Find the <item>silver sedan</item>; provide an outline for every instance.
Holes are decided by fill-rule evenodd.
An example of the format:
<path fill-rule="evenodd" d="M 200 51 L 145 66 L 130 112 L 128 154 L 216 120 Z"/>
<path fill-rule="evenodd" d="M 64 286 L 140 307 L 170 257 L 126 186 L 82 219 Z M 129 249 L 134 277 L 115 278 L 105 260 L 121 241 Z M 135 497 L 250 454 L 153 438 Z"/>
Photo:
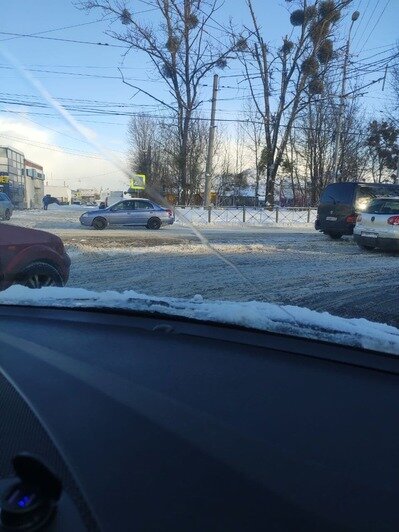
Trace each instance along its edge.
<path fill-rule="evenodd" d="M 116 203 L 107 208 L 88 211 L 81 215 L 80 220 L 81 224 L 85 226 L 91 226 L 98 230 L 104 229 L 109 225 L 143 226 L 154 230 L 158 229 L 163 225 L 169 225 L 173 224 L 175 220 L 173 211 L 162 207 L 146 199 L 134 198 L 132 199 L 124 200 Z"/>
<path fill-rule="evenodd" d="M 389 250 L 399 250 L 399 198 L 395 197 L 384 197 L 374 199 L 369 203 L 366 209 L 362 214 L 358 215 L 356 225 L 354 229 L 354 239 L 361 248 L 370 250 L 375 248 L 379 248 Z"/>

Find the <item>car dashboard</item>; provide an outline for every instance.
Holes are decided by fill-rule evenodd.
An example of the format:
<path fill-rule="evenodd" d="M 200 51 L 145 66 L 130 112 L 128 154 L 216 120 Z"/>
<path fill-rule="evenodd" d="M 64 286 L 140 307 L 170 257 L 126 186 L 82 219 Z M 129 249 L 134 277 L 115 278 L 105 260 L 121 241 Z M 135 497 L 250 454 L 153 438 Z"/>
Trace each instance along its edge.
<path fill-rule="evenodd" d="M 1 436 L 0 487 L 3 491 L 15 480 L 14 457 L 23 454 L 35 457 L 59 478 L 63 490 L 52 518 L 40 530 L 168 531 L 361 530 L 397 530 L 399 519 L 397 500 L 399 488 L 398 360 L 393 356 L 300 338 L 155 315 L 130 314 L 126 312 L 0 306 L 0 432 Z"/>

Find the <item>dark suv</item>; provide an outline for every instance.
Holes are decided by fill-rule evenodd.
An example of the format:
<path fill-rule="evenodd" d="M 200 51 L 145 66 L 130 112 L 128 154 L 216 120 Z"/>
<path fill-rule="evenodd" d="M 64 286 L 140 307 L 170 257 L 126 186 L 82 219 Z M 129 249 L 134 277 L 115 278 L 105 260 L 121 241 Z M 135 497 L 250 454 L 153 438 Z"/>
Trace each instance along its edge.
<path fill-rule="evenodd" d="M 71 261 L 64 248 L 62 240 L 58 237 L 46 232 L 0 223 L 0 289 L 4 290 L 13 284 L 21 284 L 31 288 L 40 288 L 48 286 L 64 286 L 68 280 Z"/>
<path fill-rule="evenodd" d="M 345 182 L 347 183 L 334 183 L 327 186 L 324 190 L 320 198 L 315 226 L 316 230 L 320 231 L 328 235 L 334 239 L 338 239 L 345 235 L 351 235 L 355 226 L 357 215 L 365 210 L 371 199 L 378 197 L 399 196 L 399 185 L 367 183 Z"/>

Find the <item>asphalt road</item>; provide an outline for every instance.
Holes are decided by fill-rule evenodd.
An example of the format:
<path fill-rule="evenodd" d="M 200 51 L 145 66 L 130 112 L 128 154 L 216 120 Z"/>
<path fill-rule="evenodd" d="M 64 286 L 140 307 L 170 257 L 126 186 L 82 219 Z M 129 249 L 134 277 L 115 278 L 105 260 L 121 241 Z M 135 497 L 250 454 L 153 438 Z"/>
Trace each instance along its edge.
<path fill-rule="evenodd" d="M 306 228 L 237 226 L 224 227 L 212 226 L 197 228 L 209 244 L 204 244 L 190 228 L 176 225 L 157 231 L 136 228 L 110 229 L 98 231 L 81 227 L 76 222 L 76 213 L 56 216 L 48 210 L 48 214 L 39 213 L 36 217 L 26 213 L 16 217 L 12 222 L 54 232 L 63 238 L 72 259 L 72 266 L 69 286 L 98 290 L 133 290 L 151 295 L 172 296 L 190 298 L 197 294 L 210 299 L 257 300 L 301 306 L 346 317 L 359 317 L 399 326 L 399 255 L 376 251 L 368 252 L 360 250 L 349 236 L 335 242 L 314 231 L 311 226 Z"/>
<path fill-rule="evenodd" d="M 155 234 L 134 229 L 118 235 L 105 234 L 88 239 L 72 237 L 66 239 L 74 256 L 74 266 L 71 277 L 71 285 L 97 289 L 133 290 L 156 295 L 191 297 L 198 294 L 211 299 L 260 300 L 306 307 L 346 317 L 362 317 L 399 326 L 399 283 L 397 275 L 399 255 L 360 251 L 349 236 L 337 242 L 311 230 L 252 229 L 209 229 L 201 231 L 211 247 L 199 243 L 198 238 L 184 228 L 175 227 Z M 215 250 L 230 262 L 229 266 L 216 254 Z"/>

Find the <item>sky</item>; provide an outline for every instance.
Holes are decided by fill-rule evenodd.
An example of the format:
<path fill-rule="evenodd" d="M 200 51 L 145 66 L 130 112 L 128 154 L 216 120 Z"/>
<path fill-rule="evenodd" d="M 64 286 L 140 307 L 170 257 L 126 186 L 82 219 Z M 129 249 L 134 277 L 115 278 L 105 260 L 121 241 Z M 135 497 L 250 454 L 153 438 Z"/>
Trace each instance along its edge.
<path fill-rule="evenodd" d="M 13 0 L 2 5 L 2 22 L 0 29 L 0 71 L 1 75 L 0 104 L 0 144 L 14 147 L 23 151 L 26 157 L 43 165 L 49 184 L 67 183 L 74 188 L 96 187 L 119 189 L 127 184 L 127 176 L 120 170 L 126 159 L 128 117 L 103 115 L 102 111 L 110 109 L 157 113 L 161 112 L 161 108 L 148 98 L 122 83 L 117 67 L 121 65 L 125 76 L 132 82 L 167 98 L 166 94 L 144 55 L 133 51 L 123 58 L 125 51 L 119 42 L 106 35 L 110 23 L 97 11 L 88 13 L 77 8 L 76 3 L 66 0 Z M 351 52 L 353 61 L 378 59 L 388 55 L 399 38 L 399 0 L 354 0 L 348 14 L 358 8 L 360 17 L 353 27 Z M 236 76 L 242 72 L 238 63 L 231 63 L 221 72 L 217 117 L 227 119 L 246 117 L 243 107 L 248 93 Z M 266 41 L 274 46 L 290 28 L 287 11 L 289 3 L 283 0 L 253 0 Z M 29 74 L 64 106 L 92 106 L 94 113 L 75 113 L 83 131 L 79 131 L 67 123 L 54 109 L 40 108 L 21 104 L 44 101 L 37 88 L 18 71 L 12 58 L 24 66 Z M 217 22 L 225 23 L 231 18 L 236 28 L 250 23 L 244 0 L 226 0 L 215 19 L 215 38 L 224 38 Z M 374 117 L 390 101 L 389 89 L 378 83 L 366 89 L 364 99 L 369 115 Z M 154 20 L 155 14 L 144 0 L 127 3 L 134 6 L 133 12 L 145 20 Z M 4 33 L 32 34 L 46 32 L 38 36 L 110 44 L 106 46 L 8 35 Z M 212 79 L 204 80 L 202 113 L 209 116 Z M 383 71 L 366 76 L 366 83 L 381 76 Z M 348 30 L 349 20 L 348 16 L 343 26 L 343 32 Z M 110 27 L 120 29 L 121 25 L 117 22 Z M 118 160 L 116 164 L 108 159 Z"/>

